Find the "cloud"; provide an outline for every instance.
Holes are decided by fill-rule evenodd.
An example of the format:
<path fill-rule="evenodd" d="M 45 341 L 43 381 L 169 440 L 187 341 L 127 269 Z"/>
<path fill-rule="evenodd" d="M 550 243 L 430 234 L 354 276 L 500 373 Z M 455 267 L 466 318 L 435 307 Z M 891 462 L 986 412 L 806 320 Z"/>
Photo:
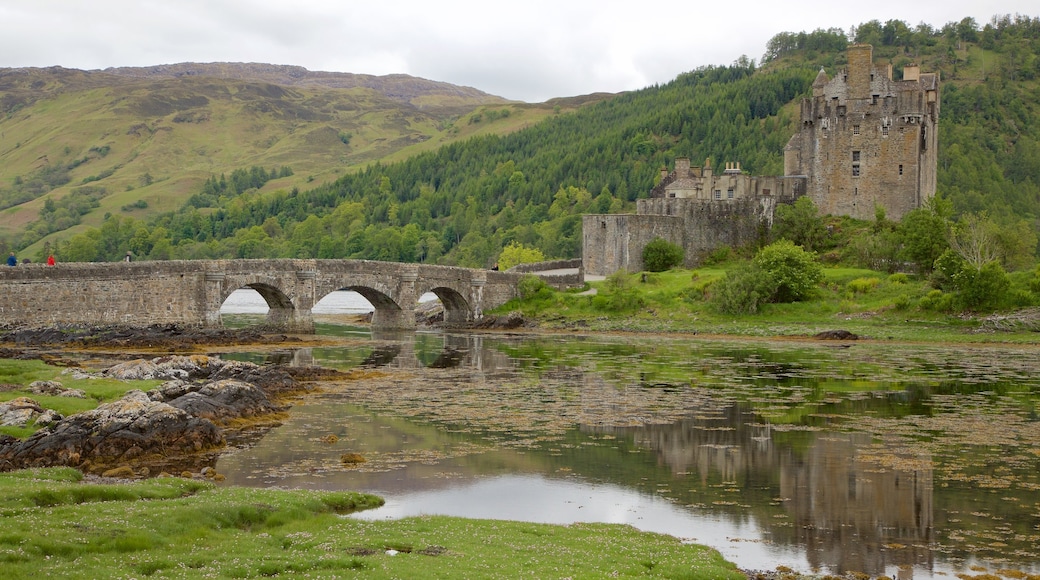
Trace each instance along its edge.
<path fill-rule="evenodd" d="M 744 0 L 706 5 L 668 0 L 646 0 L 636 3 L 613 0 L 530 0 L 524 4 L 465 0 L 357 2 L 334 0 L 179 0 L 108 0 L 88 3 L 63 0 L 36 0 L 0 6 L 5 33 L 0 38 L 0 67 L 49 66 L 90 69 L 188 62 L 234 61 L 300 65 L 311 69 L 373 74 L 403 73 L 472 87 L 512 99 L 530 101 L 602 91 L 617 92 L 665 82 L 699 66 L 729 64 L 743 54 L 757 60 L 774 34 L 835 27 L 846 29 L 872 19 L 900 19 L 912 25 L 923 21 L 937 27 L 970 15 L 983 25 L 995 14 L 1036 12 L 1030 1 L 997 0 L 984 6 L 974 0 L 924 0 L 912 3 L 890 0 L 847 6 L 811 1 L 792 11 L 775 2 Z"/>

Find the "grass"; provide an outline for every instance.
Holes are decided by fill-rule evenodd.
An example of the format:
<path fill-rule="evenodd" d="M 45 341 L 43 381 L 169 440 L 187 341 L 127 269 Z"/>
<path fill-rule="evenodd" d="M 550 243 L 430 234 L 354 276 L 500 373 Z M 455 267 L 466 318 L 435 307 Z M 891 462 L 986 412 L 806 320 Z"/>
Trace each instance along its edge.
<path fill-rule="evenodd" d="M 37 360 L 0 359 L 0 384 L 19 385 L 14 389 L 0 390 L 0 402 L 6 402 L 19 397 L 29 397 L 45 408 L 52 409 L 64 415 L 68 415 L 94 409 L 100 404 L 114 401 L 122 397 L 127 391 L 135 389 L 146 391 L 163 383 L 161 380 L 153 380 L 128 382 L 115 379 L 76 379 L 68 374 L 63 374 L 62 369 Z M 64 397 L 32 394 L 28 386 L 35 381 L 55 381 L 70 389 L 83 390 L 87 398 Z M 11 435 L 17 437 L 27 437 L 38 429 L 33 426 L 24 428 L 0 426 L 0 433 Z"/>
<path fill-rule="evenodd" d="M 567 526 L 429 516 L 387 521 L 366 521 L 342 516 L 348 513 L 381 505 L 382 499 L 366 494 L 221 487 L 193 480 L 164 478 L 126 484 L 100 485 L 85 483 L 74 469 L 54 468 L 0 474 L 0 515 L 5 523 L 0 535 L 0 566 L 8 580 L 48 575 L 66 578 L 174 578 L 197 577 L 250 578 L 283 575 L 295 577 L 333 577 L 361 573 L 370 578 L 635 577 L 738 580 L 745 577 L 713 550 L 684 543 L 671 536 L 640 532 L 626 525 L 578 524 Z"/>
<path fill-rule="evenodd" d="M 978 317 L 937 312 L 922 308 L 921 301 L 932 289 L 927 280 L 914 276 L 851 268 L 825 268 L 823 281 L 814 300 L 783 304 L 766 304 L 758 314 L 736 315 L 719 313 L 710 302 L 711 285 L 740 263 L 734 262 L 708 268 L 627 275 L 627 286 L 637 295 L 636 308 L 614 309 L 603 297 L 610 294 L 609 281 L 592 282 L 590 286 L 598 292 L 594 297 L 585 293 L 542 291 L 526 299 L 510 301 L 492 312 L 500 314 L 516 312 L 537 320 L 547 329 L 578 329 L 592 331 L 619 331 L 681 333 L 774 337 L 808 337 L 827 330 L 847 330 L 865 338 L 885 340 L 968 343 L 989 342 L 1012 343 L 1037 343 L 1037 333 L 1026 327 L 1016 331 L 995 333 L 987 330 Z M 1027 288 L 1029 275 L 1011 276 L 1014 288 Z"/>

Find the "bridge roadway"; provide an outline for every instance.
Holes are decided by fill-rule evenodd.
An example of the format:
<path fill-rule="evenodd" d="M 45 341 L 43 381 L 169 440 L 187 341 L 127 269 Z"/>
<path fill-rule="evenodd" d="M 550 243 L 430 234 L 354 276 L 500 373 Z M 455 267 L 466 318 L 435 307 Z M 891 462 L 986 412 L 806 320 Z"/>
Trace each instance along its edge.
<path fill-rule="evenodd" d="M 143 325 L 161 323 L 209 326 L 221 326 L 220 306 L 235 289 L 254 288 L 269 305 L 268 323 L 290 332 L 309 333 L 314 331 L 312 309 L 323 297 L 336 290 L 354 290 L 366 298 L 375 308 L 371 326 L 378 329 L 414 329 L 417 299 L 428 291 L 437 295 L 444 307 L 446 326 L 461 326 L 481 318 L 484 311 L 500 305 L 517 295 L 517 285 L 522 274 L 445 266 L 356 260 L 262 259 L 99 263 L 61 263 L 52 267 L 39 264 L 23 264 L 13 267 L 0 267 L 0 326 L 37 327 L 74 324 L 124 324 Z"/>

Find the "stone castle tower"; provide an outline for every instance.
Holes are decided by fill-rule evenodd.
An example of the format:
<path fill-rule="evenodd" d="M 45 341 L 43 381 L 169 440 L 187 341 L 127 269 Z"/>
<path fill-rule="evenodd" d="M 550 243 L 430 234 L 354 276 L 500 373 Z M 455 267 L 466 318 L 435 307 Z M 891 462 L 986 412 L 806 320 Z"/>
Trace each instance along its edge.
<path fill-rule="evenodd" d="M 637 214 L 583 215 L 583 264 L 586 274 L 608 275 L 622 269 L 632 272 L 643 270 L 642 251 L 650 241 L 659 237 L 684 248 L 687 268 L 696 266 L 707 253 L 721 246 L 739 246 L 762 241 L 764 232 L 771 227 L 777 204 L 794 202 L 798 197 L 809 196 L 822 214 L 843 215 L 866 220 L 874 219 L 879 206 L 889 219 L 898 220 L 910 211 L 922 206 L 936 191 L 939 102 L 939 75 L 920 72 L 918 65 L 905 66 L 902 80 L 892 80 L 892 66 L 874 67 L 871 45 L 852 45 L 848 50 L 848 66 L 831 79 L 822 69 L 812 86 L 813 96 L 801 103 L 801 125 L 784 150 L 785 175 L 768 177 L 745 175 L 737 162 L 728 163 L 724 172 L 714 172 L 707 161 L 703 167 L 691 167 L 689 158 L 676 158 L 674 172 L 662 171 L 660 182 L 650 193 L 650 198 L 637 200 Z"/>
<path fill-rule="evenodd" d="M 874 67 L 871 45 L 853 45 L 848 50 L 848 67 L 830 79 L 822 69 L 813 84 L 813 97 L 802 101 L 800 129 L 790 140 L 784 151 L 785 176 L 806 176 L 806 191 L 822 214 L 845 215 L 861 219 L 874 219 L 876 206 L 884 208 L 888 217 L 897 220 L 936 194 L 937 134 L 939 111 L 939 74 L 921 72 L 917 65 L 904 67 L 902 81 L 892 80 L 892 66 Z"/>

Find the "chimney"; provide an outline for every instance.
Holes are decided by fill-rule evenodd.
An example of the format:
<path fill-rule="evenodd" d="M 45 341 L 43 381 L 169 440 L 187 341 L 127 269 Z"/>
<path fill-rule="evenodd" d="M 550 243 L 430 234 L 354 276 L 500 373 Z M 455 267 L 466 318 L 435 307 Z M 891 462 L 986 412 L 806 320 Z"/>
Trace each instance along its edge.
<path fill-rule="evenodd" d="M 690 169 L 690 161 L 688 157 L 680 157 L 675 159 L 675 170 L 678 178 L 684 178 L 689 177 Z"/>
<path fill-rule="evenodd" d="M 910 64 L 905 66 L 903 70 L 903 80 L 908 81 L 920 81 L 920 67 L 916 64 Z"/>

